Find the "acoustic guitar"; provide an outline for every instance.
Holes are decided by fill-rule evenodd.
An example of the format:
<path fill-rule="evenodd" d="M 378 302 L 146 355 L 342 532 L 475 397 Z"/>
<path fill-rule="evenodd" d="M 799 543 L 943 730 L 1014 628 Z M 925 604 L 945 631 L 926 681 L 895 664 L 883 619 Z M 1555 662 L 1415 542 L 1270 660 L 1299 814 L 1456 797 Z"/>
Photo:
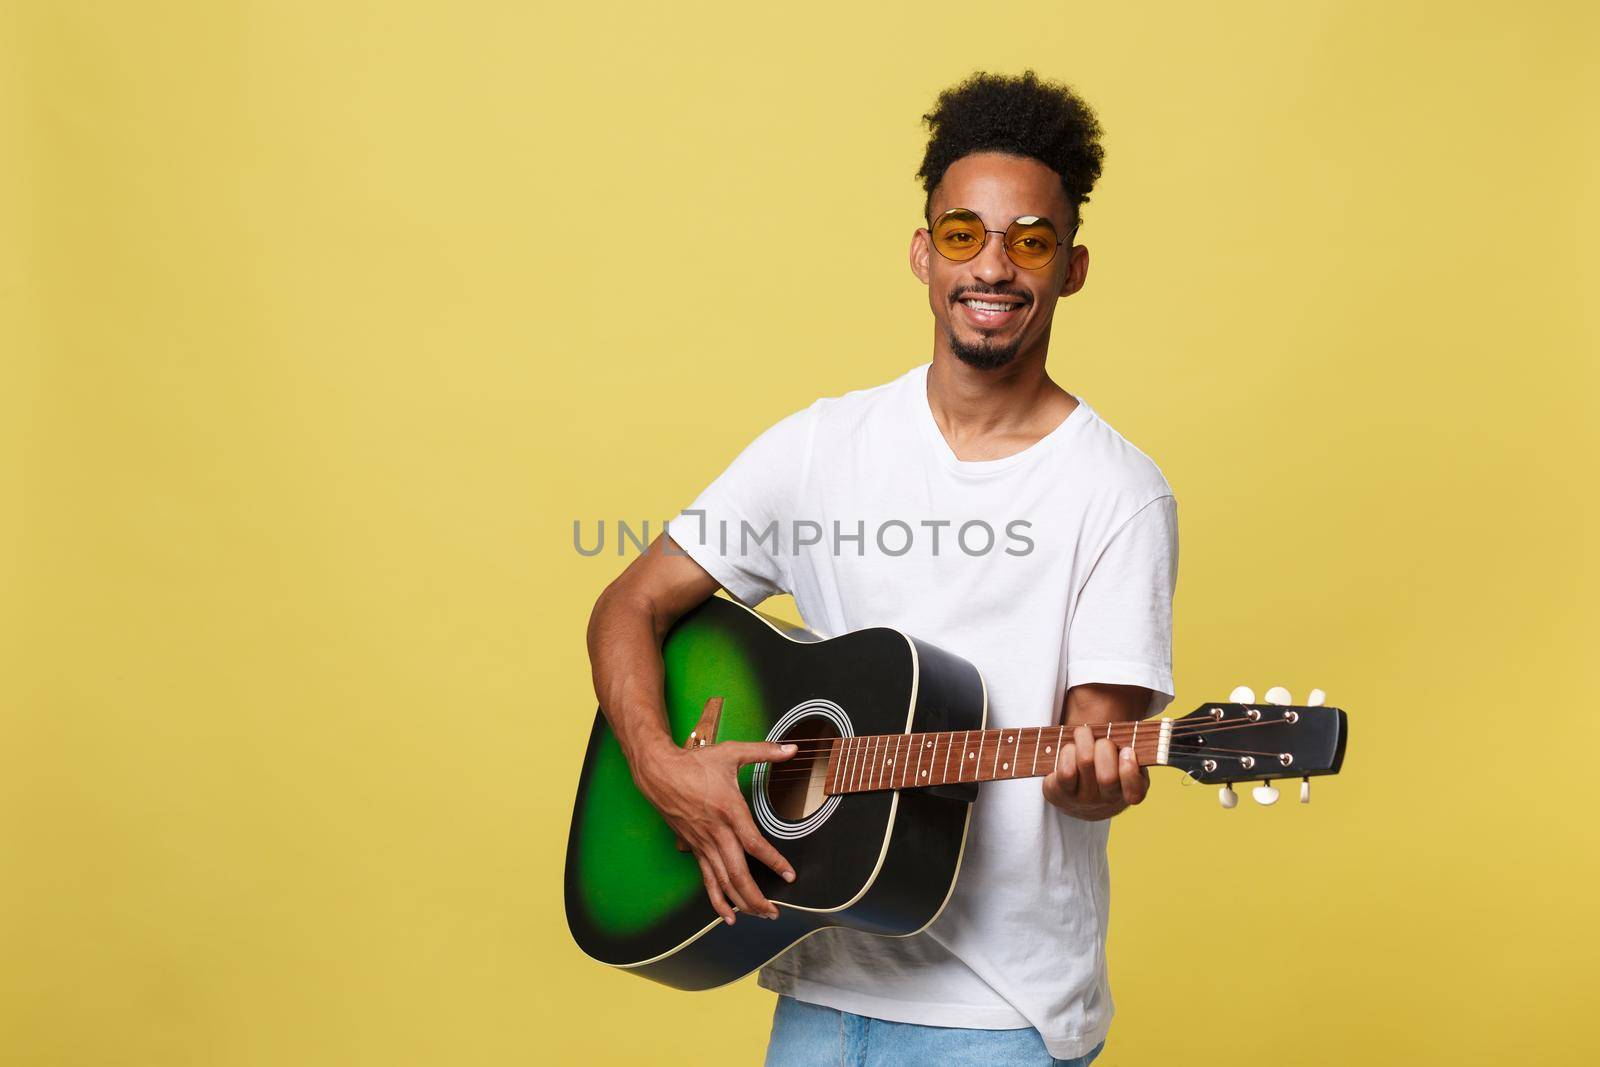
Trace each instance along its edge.
<path fill-rule="evenodd" d="M 869 628 L 825 639 L 717 596 L 684 615 L 663 639 L 664 695 L 672 736 L 687 747 L 730 740 L 794 742 L 799 751 L 786 761 L 745 765 L 737 776 L 758 828 L 790 860 L 797 878 L 788 884 L 762 864 L 750 862 L 751 875 L 780 917 L 725 925 L 707 899 L 698 862 L 637 787 L 606 717 L 597 712 L 581 771 L 565 860 L 565 904 L 569 928 L 580 949 L 598 961 L 683 990 L 707 989 L 739 979 L 817 930 L 839 925 L 887 936 L 910 936 L 934 922 L 948 900 L 959 872 L 972 802 L 982 781 L 1047 775 L 1072 731 L 1063 726 L 987 729 L 987 692 L 980 672 L 966 660 L 891 628 Z M 1140 764 L 1175 768 L 1201 782 L 1220 783 L 1223 806 L 1237 802 L 1231 783 L 1258 780 L 1254 797 L 1264 804 L 1278 799 L 1272 780 L 1300 778 L 1304 802 L 1311 777 L 1339 772 L 1347 740 L 1346 714 L 1313 699 L 1297 707 L 1278 689 L 1261 705 L 1243 688 L 1227 702 L 1208 703 L 1183 716 L 1095 726 L 1096 735 L 1133 749 Z"/>

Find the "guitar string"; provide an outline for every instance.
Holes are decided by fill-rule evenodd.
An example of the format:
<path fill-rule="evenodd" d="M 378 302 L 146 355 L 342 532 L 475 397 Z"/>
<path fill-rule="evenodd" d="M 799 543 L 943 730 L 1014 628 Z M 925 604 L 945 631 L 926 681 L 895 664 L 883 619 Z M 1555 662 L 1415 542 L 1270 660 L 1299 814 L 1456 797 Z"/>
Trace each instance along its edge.
<path fill-rule="evenodd" d="M 787 760 L 767 763 L 769 779 L 790 779 L 811 777 L 815 775 L 817 764 L 832 752 L 834 739 L 830 739 L 827 743 L 810 749 L 804 753 L 799 753 Z M 1174 744 L 1168 744 L 1169 751 L 1178 751 L 1200 755 L 1213 753 L 1229 755 L 1245 755 L 1276 758 L 1282 753 L 1238 749 L 1219 746 L 1202 746 Z M 969 741 L 963 743 L 963 753 L 973 760 L 979 767 L 988 755 L 986 741 L 996 741 L 995 734 L 989 734 L 988 738 L 980 737 L 977 751 L 973 752 Z M 919 756 L 929 756 L 933 761 L 937 761 L 942 747 L 947 758 L 954 750 L 953 739 L 951 744 L 942 746 L 937 743 L 916 749 Z M 1025 746 L 1027 739 L 1019 730 L 1014 741 L 1007 740 L 1004 744 L 1016 744 L 1018 752 Z M 1260 720 L 1228 727 L 1229 728 L 1262 725 Z M 866 735 L 882 737 L 905 737 L 914 735 Z M 905 753 L 900 758 L 909 762 L 910 753 Z M 893 765 L 888 764 L 874 765 L 879 769 Z M 1003 748 L 996 753 L 996 758 L 1004 752 Z M 1036 728 L 1043 731 L 1060 728 Z M 1255 777 L 1249 773 L 1240 777 Z M 1241 772 L 1253 769 L 1240 768 Z M 1282 720 L 1267 720 L 1272 723 Z M 1037 766 L 1037 755 L 1033 758 Z M 1042 739 L 1042 733 L 1035 740 Z M 830 761 L 823 766 L 832 765 Z M 998 780 L 996 777 L 986 780 Z M 1287 777 L 1295 776 L 1292 772 Z"/>
<path fill-rule="evenodd" d="M 915 737 L 936 738 L 952 737 L 957 734 L 977 733 L 991 741 L 998 735 L 1013 731 L 1024 741 L 1023 735 L 1030 731 L 1038 731 L 1040 736 L 1049 731 L 1056 731 L 1062 744 L 1068 743 L 1079 727 L 1048 726 L 1044 727 L 1023 727 L 1010 731 L 1002 728 L 968 731 L 945 731 L 867 735 L 853 735 L 849 738 L 829 737 L 782 743 L 796 744 L 801 751 L 830 749 L 839 740 L 862 743 L 872 739 Z M 1173 727 L 1169 737 L 1184 737 L 1271 725 L 1287 725 L 1282 717 L 1242 721 L 1206 719 L 1187 724 L 1184 720 L 1172 720 Z M 1145 724 L 1151 720 L 1140 720 L 1136 723 L 1124 721 L 1109 724 L 1114 728 L 1127 726 L 1130 737 L 1121 740 L 1132 740 L 1133 726 Z M 1091 734 L 1097 740 L 1112 736 L 1093 733 L 1101 724 L 1093 724 Z M 1159 740 L 1155 737 L 1147 739 L 1153 743 Z"/>
<path fill-rule="evenodd" d="M 790 742 L 799 746 L 795 756 L 772 765 L 779 766 L 793 763 L 796 758 L 809 754 L 826 754 L 834 749 L 836 742 L 843 740 L 859 743 L 850 747 L 852 751 L 859 752 L 862 743 L 875 738 L 902 738 L 915 736 L 941 738 L 952 738 L 961 731 L 949 732 L 939 732 L 933 735 L 923 734 L 858 735 L 847 739 L 835 738 L 808 740 L 804 742 Z M 1183 738 L 1282 723 L 1282 718 L 1245 721 L 1241 722 L 1198 723 L 1181 730 L 1175 728 L 1169 736 L 1173 738 Z M 1017 740 L 1004 743 L 1023 745 L 1029 739 L 1024 736 L 1028 731 L 1039 731 L 1035 738 L 1041 738 L 1049 731 L 1056 731 L 1061 745 L 1070 743 L 1063 727 L 1025 727 L 1016 731 Z M 985 751 L 987 743 L 993 743 L 1003 730 L 966 731 L 980 733 L 979 751 Z M 1115 723 L 1111 726 L 1128 725 L 1130 737 L 1116 740 L 1119 745 L 1124 741 L 1133 742 L 1132 723 Z M 1149 738 L 1144 744 L 1157 742 L 1158 738 Z"/>
<path fill-rule="evenodd" d="M 1223 748 L 1212 746 L 1169 746 L 1169 751 L 1180 751 L 1197 757 L 1217 753 L 1231 755 L 1247 755 L 1275 759 L 1282 753 Z M 815 776 L 817 766 L 820 762 L 825 769 L 831 767 L 831 762 L 823 763 L 819 756 L 788 772 L 773 769 L 766 776 L 769 781 L 803 779 Z M 1259 768 L 1238 768 L 1240 773 L 1235 780 L 1249 780 L 1257 778 L 1292 778 L 1305 776 L 1285 767 L 1282 775 L 1271 774 L 1272 766 Z M 964 781 L 992 781 L 1048 775 L 1052 771 L 1035 769 L 1029 774 L 995 775 L 980 779 L 975 777 Z M 964 780 L 959 778 L 953 780 L 945 779 L 937 780 L 931 779 L 926 783 L 911 782 L 901 786 L 881 786 L 876 788 L 912 788 L 926 785 L 953 784 Z M 904 770 L 896 768 L 871 777 L 877 779 L 902 775 Z M 983 756 L 973 752 L 975 762 L 981 764 Z M 793 760 L 769 767 L 787 767 Z M 1046 766 L 1054 768 L 1053 758 Z M 1042 765 L 1035 761 L 1034 769 Z M 888 768 L 892 765 L 878 765 L 882 768 Z M 937 759 L 937 748 L 932 755 Z M 1157 764 L 1141 764 L 1150 767 Z M 826 769 L 822 777 L 827 778 Z"/>
<path fill-rule="evenodd" d="M 807 756 L 816 757 L 833 753 L 838 737 L 821 741 L 807 743 L 788 759 L 781 761 L 765 761 L 776 767 L 791 765 Z M 1281 722 L 1281 720 L 1266 720 L 1236 724 L 1219 725 L 1208 730 L 1189 730 L 1175 735 L 1178 739 L 1211 734 Z M 937 751 L 942 747 L 948 751 L 954 748 L 953 734 L 940 733 L 933 745 L 920 746 L 916 751 Z M 978 753 L 987 753 L 988 744 L 999 743 L 995 732 L 981 730 L 978 742 Z M 870 738 L 899 738 L 929 735 L 892 734 L 888 735 L 869 735 L 848 739 L 852 741 L 864 741 Z M 1019 750 L 1027 741 L 1025 730 L 1017 732 L 1015 741 L 1007 739 L 1002 745 L 1016 744 Z M 1025 728 L 1026 730 L 1057 731 L 1059 745 L 1069 743 L 1059 728 Z M 1275 756 L 1279 753 L 1262 753 L 1249 750 L 1230 750 L 1216 747 L 1213 751 L 1236 751 L 1242 754 L 1267 755 Z M 845 754 L 858 754 L 862 745 L 852 745 L 844 750 Z M 1139 743 L 1142 752 L 1148 745 L 1157 743 L 1155 737 Z M 964 740 L 962 746 L 970 752 L 971 740 Z M 1116 743 L 1135 741 L 1131 734 L 1129 738 L 1118 739 Z M 953 738 L 948 745 L 942 744 L 942 738 Z M 1046 735 L 1041 731 L 1034 740 L 1041 740 Z"/>
<path fill-rule="evenodd" d="M 815 766 L 819 758 L 832 752 L 839 737 L 807 741 L 803 750 L 787 760 L 769 764 L 768 779 L 793 779 L 814 777 L 816 773 Z M 1186 737 L 1284 722 L 1281 718 L 1261 719 L 1238 722 L 1208 720 L 1198 721 L 1178 729 L 1184 720 L 1173 720 L 1175 727 L 1168 736 Z M 977 752 L 972 752 L 970 746 L 970 735 L 963 743 L 964 752 L 980 766 L 987 754 L 986 743 L 996 740 L 1004 734 L 1003 730 L 964 731 L 968 735 L 974 732 L 979 733 Z M 1057 733 L 1059 743 L 1065 744 L 1065 727 L 1029 727 L 1016 730 L 1015 741 L 1007 740 L 1004 744 L 1017 744 L 1019 752 L 1027 740 L 1025 735 L 1028 730 L 1036 731 L 1035 742 L 1042 740 L 1046 732 L 1053 730 Z M 1271 758 L 1279 754 L 1219 748 L 1214 746 L 1208 749 L 1169 744 L 1169 751 L 1175 748 L 1184 751 L 1192 750 L 1199 754 L 1209 751 L 1232 754 L 1262 755 Z M 1107 738 L 1111 737 L 1116 727 L 1126 725 L 1129 729 L 1129 741 L 1136 740 L 1136 726 L 1148 720 L 1141 720 L 1137 723 L 1122 722 L 1108 724 Z M 849 739 L 864 742 L 868 740 L 881 741 L 890 738 L 917 736 L 909 734 L 887 734 L 883 735 L 866 735 Z M 918 748 L 919 755 L 930 754 L 936 759 L 940 748 L 937 743 Z M 953 739 L 956 732 L 940 732 L 937 737 L 948 737 L 952 742 L 945 747 L 946 757 L 953 752 Z M 849 748 L 843 753 L 846 758 L 859 755 L 860 745 Z M 880 770 L 880 775 L 868 774 L 869 781 L 881 776 L 882 768 L 888 765 L 874 765 L 873 769 Z M 995 756 L 997 764 L 1003 749 L 998 749 Z M 901 758 L 908 758 L 911 753 L 907 752 Z M 961 780 L 958 772 L 957 782 Z"/>

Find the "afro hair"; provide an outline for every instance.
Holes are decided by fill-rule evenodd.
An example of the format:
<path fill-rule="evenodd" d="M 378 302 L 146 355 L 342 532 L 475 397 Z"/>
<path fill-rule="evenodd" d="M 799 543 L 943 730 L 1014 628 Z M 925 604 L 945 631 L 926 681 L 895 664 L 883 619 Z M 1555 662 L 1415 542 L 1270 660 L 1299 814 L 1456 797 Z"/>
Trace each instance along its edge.
<path fill-rule="evenodd" d="M 1103 132 L 1092 109 L 1068 85 L 1039 80 L 1031 68 L 1018 77 L 977 73 L 939 95 L 933 110 L 921 118 L 932 131 L 918 176 L 926 192 L 923 216 L 930 218 L 932 194 L 952 163 L 974 152 L 993 151 L 1036 159 L 1057 172 L 1076 217 L 1100 175 L 1104 152 L 1099 140 Z"/>

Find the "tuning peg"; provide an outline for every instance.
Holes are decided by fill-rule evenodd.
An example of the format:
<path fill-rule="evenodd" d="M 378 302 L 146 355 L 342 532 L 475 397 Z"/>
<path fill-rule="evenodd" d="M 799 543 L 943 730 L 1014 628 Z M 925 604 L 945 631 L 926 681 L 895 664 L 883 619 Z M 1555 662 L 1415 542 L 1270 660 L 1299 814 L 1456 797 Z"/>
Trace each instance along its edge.
<path fill-rule="evenodd" d="M 1293 703 L 1292 697 L 1288 690 L 1280 686 L 1276 686 L 1267 690 L 1264 696 L 1265 702 L 1276 705 L 1288 705 Z"/>
<path fill-rule="evenodd" d="M 1239 802 L 1239 794 L 1233 791 L 1233 783 L 1229 782 L 1217 791 L 1217 803 L 1226 808 L 1231 808 L 1237 806 Z"/>
<path fill-rule="evenodd" d="M 1255 703 L 1255 695 L 1253 690 L 1246 686 L 1238 686 L 1230 694 L 1229 701 L 1233 703 L 1246 704 L 1251 704 Z"/>
<path fill-rule="evenodd" d="M 1308 804 L 1310 800 L 1310 788 L 1309 777 L 1302 779 L 1299 798 L 1300 803 L 1304 804 Z"/>
<path fill-rule="evenodd" d="M 1252 795 L 1258 804 L 1269 806 L 1275 803 L 1279 798 L 1279 791 L 1267 781 L 1262 784 L 1253 788 Z"/>
<path fill-rule="evenodd" d="M 1321 706 L 1325 703 L 1326 695 L 1322 689 L 1318 688 L 1312 690 L 1307 699 L 1307 706 Z"/>

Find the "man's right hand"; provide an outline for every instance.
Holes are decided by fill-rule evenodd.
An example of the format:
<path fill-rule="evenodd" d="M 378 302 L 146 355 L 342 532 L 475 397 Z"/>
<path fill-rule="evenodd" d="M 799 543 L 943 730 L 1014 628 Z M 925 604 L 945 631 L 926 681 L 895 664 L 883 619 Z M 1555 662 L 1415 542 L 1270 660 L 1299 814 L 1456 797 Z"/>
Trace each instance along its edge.
<path fill-rule="evenodd" d="M 685 749 L 663 745 L 634 767 L 635 784 L 697 857 L 710 903 L 727 924 L 735 923 L 735 909 L 775 919 L 778 909 L 760 892 L 750 874 L 745 854 L 754 856 L 787 881 L 794 881 L 793 867 L 758 831 L 737 781 L 738 768 L 748 763 L 785 761 L 795 754 L 796 745 L 765 742 L 725 742 Z"/>

